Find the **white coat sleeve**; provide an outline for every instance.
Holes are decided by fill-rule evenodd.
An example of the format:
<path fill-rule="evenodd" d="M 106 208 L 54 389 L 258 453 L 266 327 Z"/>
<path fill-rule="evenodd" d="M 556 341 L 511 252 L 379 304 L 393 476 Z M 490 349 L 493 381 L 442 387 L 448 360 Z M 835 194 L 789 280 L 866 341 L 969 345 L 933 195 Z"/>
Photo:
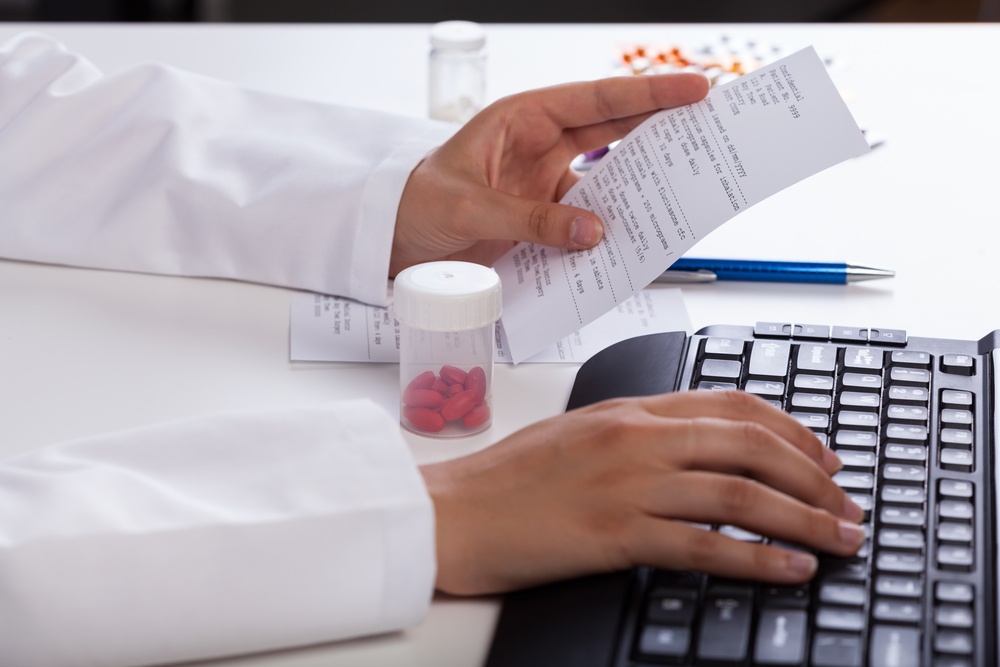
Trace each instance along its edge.
<path fill-rule="evenodd" d="M 419 622 L 428 608 L 434 581 L 433 508 L 396 422 L 373 403 L 361 400 L 320 407 L 248 413 L 222 413 L 46 447 L 0 465 L 0 664 L 22 667 L 127 666 L 174 662 L 321 642 L 397 629 Z"/>
<path fill-rule="evenodd" d="M 424 156 L 454 132 L 452 125 L 265 94 L 160 65 L 143 65 L 105 76 L 86 60 L 44 36 L 27 33 L 0 47 L 0 256 L 13 259 L 142 272 L 230 278 L 342 295 L 377 304 L 385 304 L 390 247 L 399 199 L 409 173 Z"/>

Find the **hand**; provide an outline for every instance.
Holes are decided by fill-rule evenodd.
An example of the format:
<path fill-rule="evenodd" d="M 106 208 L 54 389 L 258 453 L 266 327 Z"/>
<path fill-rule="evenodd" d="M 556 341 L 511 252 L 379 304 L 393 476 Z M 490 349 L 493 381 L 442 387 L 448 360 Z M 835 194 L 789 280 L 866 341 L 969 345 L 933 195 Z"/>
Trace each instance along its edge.
<path fill-rule="evenodd" d="M 405 187 L 398 210 L 390 266 L 392 276 L 410 265 L 431 260 L 456 259 L 490 265 L 518 241 L 537 242 L 547 246 L 580 249 L 595 246 L 603 236 L 603 225 L 596 215 L 584 209 L 555 204 L 580 176 L 568 167 L 574 157 L 619 139 L 658 110 L 695 102 L 707 95 L 708 83 L 700 74 L 686 73 L 654 76 L 619 77 L 536 90 L 505 98 L 484 109 L 413 170 Z"/>
<path fill-rule="evenodd" d="M 421 468 L 434 502 L 437 522 L 438 589 L 455 594 L 494 593 L 600 571 L 612 571 L 640 564 L 780 583 L 802 583 L 814 574 L 818 563 L 811 553 L 738 541 L 689 523 L 735 525 L 760 534 L 842 556 L 855 554 L 865 538 L 858 523 L 864 514 L 829 477 L 840 467 L 839 459 L 793 418 L 752 395 L 740 392 L 683 392 L 652 397 L 606 401 L 539 422 L 476 454 Z"/>

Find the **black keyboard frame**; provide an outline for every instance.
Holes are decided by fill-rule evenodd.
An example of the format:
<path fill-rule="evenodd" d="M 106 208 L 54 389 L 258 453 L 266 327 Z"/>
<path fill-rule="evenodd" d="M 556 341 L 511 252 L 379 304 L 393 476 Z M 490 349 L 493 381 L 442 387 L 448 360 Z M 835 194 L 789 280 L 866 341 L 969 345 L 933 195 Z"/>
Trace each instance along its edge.
<path fill-rule="evenodd" d="M 931 353 L 934 365 L 934 398 L 928 424 L 938 424 L 942 388 L 974 391 L 976 416 L 991 416 L 994 411 L 992 351 L 1000 346 L 1000 330 L 974 342 L 895 335 L 889 342 L 854 339 L 829 341 L 797 336 L 792 325 L 761 326 L 752 327 L 720 325 L 708 327 L 687 338 L 683 333 L 656 334 L 618 343 L 591 359 L 580 369 L 567 410 L 615 396 L 645 395 L 689 387 L 695 372 L 698 348 L 707 337 L 726 337 L 746 340 L 783 339 L 793 342 L 830 342 L 840 345 L 862 345 L 885 350 L 917 350 Z M 644 584 L 652 575 L 650 568 L 635 568 L 631 571 L 554 584 L 507 596 L 488 661 L 488 667 L 547 665 L 622 667 L 660 662 L 638 660 L 634 638 L 644 604 Z M 973 499 L 975 517 L 974 568 L 971 572 L 944 572 L 925 567 L 924 630 L 931 619 L 935 581 L 974 581 L 978 593 L 974 604 L 975 634 L 975 665 L 997 664 L 996 625 L 996 536 L 994 515 L 996 486 L 991 417 L 978 417 L 974 425 L 974 473 L 943 471 L 930 464 L 925 489 L 932 494 L 941 478 L 974 480 L 977 490 Z M 975 376 L 943 375 L 937 371 L 944 353 L 959 353 L 974 356 L 977 367 Z M 935 664 L 932 632 L 921 633 L 924 665 Z M 936 517 L 928 517 L 926 563 L 932 559 Z M 938 439 L 936 428 L 930 440 L 930 456 L 937 457 Z M 662 664 L 699 664 L 667 661 Z M 566 644 L 575 649 L 567 654 Z"/>

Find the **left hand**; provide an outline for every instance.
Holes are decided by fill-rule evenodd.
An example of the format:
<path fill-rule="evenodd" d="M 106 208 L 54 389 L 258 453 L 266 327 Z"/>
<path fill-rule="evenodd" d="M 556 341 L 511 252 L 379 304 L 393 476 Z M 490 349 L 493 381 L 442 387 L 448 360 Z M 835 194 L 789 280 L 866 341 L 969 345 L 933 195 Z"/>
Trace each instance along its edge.
<path fill-rule="evenodd" d="M 420 262 L 447 259 L 470 261 L 490 265 L 520 240 L 551 246 L 581 250 L 596 245 L 603 236 L 602 222 L 593 212 L 556 203 L 581 176 L 568 167 L 576 155 L 605 146 L 623 136 L 659 110 L 696 102 L 708 93 L 708 81 L 697 73 L 681 73 L 651 76 L 618 77 L 540 89 L 503 98 L 482 111 L 413 170 L 404 189 L 397 214 L 389 275 Z"/>

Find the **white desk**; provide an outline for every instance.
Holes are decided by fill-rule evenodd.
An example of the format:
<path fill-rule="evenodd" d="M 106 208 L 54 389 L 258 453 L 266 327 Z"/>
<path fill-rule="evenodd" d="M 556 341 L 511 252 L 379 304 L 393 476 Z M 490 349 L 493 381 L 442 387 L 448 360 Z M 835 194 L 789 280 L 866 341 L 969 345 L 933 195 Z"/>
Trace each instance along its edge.
<path fill-rule="evenodd" d="M 720 283 L 683 288 L 694 327 L 716 323 L 751 324 L 757 320 L 883 326 L 935 337 L 977 338 L 1000 326 L 996 243 L 1000 132 L 994 118 L 1000 102 L 994 66 L 1000 25 L 934 26 L 488 26 L 490 97 L 567 80 L 601 77 L 610 71 L 618 46 L 673 42 L 696 45 L 715 40 L 723 33 L 791 50 L 810 44 L 835 60 L 834 74 L 860 124 L 885 136 L 887 142 L 873 153 L 828 170 L 747 211 L 701 243 L 700 255 L 850 262 L 897 269 L 896 279 L 851 286 Z M 288 291 L 230 282 L 126 274 L 0 261 L 0 454 L 11 454 L 47 443 L 217 409 L 311 403 L 366 394 L 393 409 L 398 388 L 395 365 L 288 363 Z M 138 61 L 155 60 L 279 93 L 422 115 L 425 107 L 426 26 L 63 26 L 2 24 L 0 42 L 27 28 L 48 32 L 110 72 Z M 215 663 L 229 666 L 474 667 L 483 663 L 498 608 L 496 600 L 437 600 L 424 624 L 401 634 Z M 573 366 L 500 366 L 496 380 L 497 420 L 489 433 L 461 442 L 435 442 L 406 434 L 421 462 L 480 449 L 528 423 L 562 411 L 576 370 Z"/>

